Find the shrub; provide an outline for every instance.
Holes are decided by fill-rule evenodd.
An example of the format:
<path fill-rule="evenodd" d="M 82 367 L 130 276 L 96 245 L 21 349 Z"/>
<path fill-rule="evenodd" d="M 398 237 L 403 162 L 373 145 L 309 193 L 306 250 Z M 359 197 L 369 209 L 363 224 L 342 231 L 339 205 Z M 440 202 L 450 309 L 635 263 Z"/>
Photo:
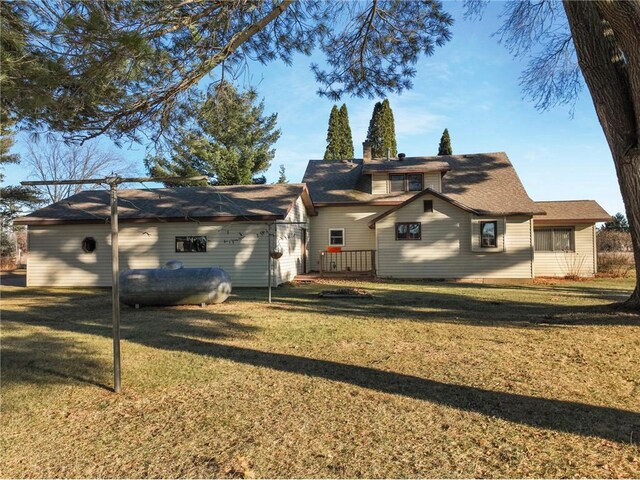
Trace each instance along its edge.
<path fill-rule="evenodd" d="M 597 231 L 596 238 L 597 248 L 598 252 L 632 252 L 632 247 L 631 234 L 628 232 L 606 229 L 602 229 Z"/>
<path fill-rule="evenodd" d="M 629 276 L 634 269 L 634 258 L 632 253 L 628 252 L 598 252 L 598 267 L 599 273 L 605 276 L 620 278 L 625 278 Z"/>
<path fill-rule="evenodd" d="M 566 254 L 562 256 L 564 263 L 566 275 L 565 274 L 565 279 L 572 280 L 578 280 L 581 276 L 586 259 L 586 255 L 572 254 Z"/>

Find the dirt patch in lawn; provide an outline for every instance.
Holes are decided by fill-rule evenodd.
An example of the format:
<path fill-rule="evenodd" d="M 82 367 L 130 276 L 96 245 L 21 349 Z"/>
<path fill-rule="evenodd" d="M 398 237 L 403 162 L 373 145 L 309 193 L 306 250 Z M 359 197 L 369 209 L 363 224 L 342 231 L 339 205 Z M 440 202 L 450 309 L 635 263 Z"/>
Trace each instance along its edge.
<path fill-rule="evenodd" d="M 358 288 L 350 288 L 345 287 L 331 290 L 323 290 L 317 295 L 322 298 L 373 298 L 373 295 L 369 292 L 365 290 Z"/>

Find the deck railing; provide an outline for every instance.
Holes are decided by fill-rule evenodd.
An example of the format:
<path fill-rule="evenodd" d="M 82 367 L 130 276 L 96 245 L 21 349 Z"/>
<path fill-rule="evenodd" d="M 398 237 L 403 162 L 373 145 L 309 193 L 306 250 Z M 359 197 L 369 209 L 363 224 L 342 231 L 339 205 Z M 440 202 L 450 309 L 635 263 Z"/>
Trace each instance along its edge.
<path fill-rule="evenodd" d="M 368 274 L 375 275 L 375 250 L 344 250 L 337 252 L 321 251 L 320 255 L 319 270 L 321 274 Z"/>

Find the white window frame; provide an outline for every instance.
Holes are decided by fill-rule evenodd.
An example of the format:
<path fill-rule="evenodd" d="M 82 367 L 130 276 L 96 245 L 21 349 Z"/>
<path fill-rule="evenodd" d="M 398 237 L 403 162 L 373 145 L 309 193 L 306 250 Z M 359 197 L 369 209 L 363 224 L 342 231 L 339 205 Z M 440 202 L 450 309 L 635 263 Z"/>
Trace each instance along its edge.
<path fill-rule="evenodd" d="M 345 246 L 346 242 L 345 229 L 343 228 L 329 228 L 328 235 L 328 245 L 331 246 Z M 342 243 L 340 244 L 336 244 L 331 242 L 332 235 L 332 231 L 341 231 L 342 233 Z"/>

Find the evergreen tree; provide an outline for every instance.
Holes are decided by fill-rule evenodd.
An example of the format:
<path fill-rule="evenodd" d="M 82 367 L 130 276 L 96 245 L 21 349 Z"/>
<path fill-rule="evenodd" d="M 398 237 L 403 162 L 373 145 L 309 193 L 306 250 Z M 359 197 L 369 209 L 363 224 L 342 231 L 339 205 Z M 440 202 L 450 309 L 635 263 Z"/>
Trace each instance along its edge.
<path fill-rule="evenodd" d="M 374 107 L 368 130 L 367 139 L 371 145 L 372 158 L 376 158 L 387 157 L 388 148 L 391 157 L 397 156 L 397 145 L 395 135 L 395 129 L 393 113 L 387 98 L 382 102 L 377 102 Z"/>
<path fill-rule="evenodd" d="M 611 221 L 606 223 L 603 227 L 604 230 L 610 230 L 626 232 L 630 232 L 628 221 L 623 213 L 619 212 L 613 216 Z"/>
<path fill-rule="evenodd" d="M 37 190 L 31 187 L 17 186 L 2 186 L 0 189 L 0 229 L 6 229 L 11 228 L 13 219 L 22 213 L 24 208 L 30 208 L 35 206 L 41 202 Z M 12 163 L 19 163 L 20 159 L 18 155 L 9 153 L 14 143 L 13 121 L 0 109 L 0 183 L 4 182 L 4 173 L 1 171 L 5 164 Z"/>
<path fill-rule="evenodd" d="M 324 156 L 324 160 L 341 160 L 341 136 L 340 131 L 341 129 L 340 112 L 336 105 L 334 105 L 331 110 L 328 127 L 326 141 L 327 141 L 327 145 Z"/>
<path fill-rule="evenodd" d="M 346 104 L 344 104 L 339 108 L 335 105 L 333 106 L 330 115 L 327 136 L 327 145 L 324 156 L 324 160 L 337 160 L 353 158 L 354 153 L 353 142 Z"/>
<path fill-rule="evenodd" d="M 340 115 L 340 128 L 341 136 L 340 134 L 341 145 L 341 152 L 342 158 L 351 159 L 354 155 L 354 151 L 352 133 L 350 126 L 349 118 L 346 103 L 341 106 L 339 113 Z"/>
<path fill-rule="evenodd" d="M 380 113 L 382 106 L 382 102 L 376 102 L 373 109 L 372 116 L 369 123 L 367 135 L 366 139 L 369 143 L 371 147 L 372 157 L 380 156 L 374 153 L 374 145 L 377 153 L 380 149 Z"/>
<path fill-rule="evenodd" d="M 189 108 L 195 118 L 195 124 L 193 128 L 181 130 L 179 135 L 168 144 L 171 151 L 169 158 L 159 155 L 146 157 L 145 163 L 150 174 L 154 176 L 184 176 L 205 175 L 210 178 L 203 184 L 228 185 L 262 183 L 262 178 L 256 179 L 255 175 L 267 170 L 276 152 L 271 147 L 280 136 L 280 130 L 276 129 L 277 113 L 264 117 L 264 101 L 256 105 L 257 95 L 253 90 L 239 94 L 232 85 L 225 82 L 217 86 L 214 92 L 209 92 L 201 105 L 192 104 Z"/>
<path fill-rule="evenodd" d="M 452 155 L 452 150 L 449 133 L 446 127 L 441 137 L 439 146 L 438 155 Z"/>
<path fill-rule="evenodd" d="M 450 38 L 453 19 L 438 2 L 373 2 L 263 1 L 213 2 L 150 0 L 140 1 L 52 0 L 27 1 L 0 1 L 0 47 L 2 95 L 0 100 L 26 129 L 64 132 L 67 139 L 82 140 L 106 134 L 116 140 L 125 138 L 136 140 L 142 135 L 173 137 L 181 127 L 179 102 L 205 84 L 217 81 L 224 73 L 235 79 L 242 73 L 247 61 L 256 59 L 264 64 L 278 60 L 291 64 L 298 53 L 308 55 L 315 49 L 324 54 L 324 61 L 311 65 L 321 95 L 335 100 L 344 95 L 363 96 L 382 96 L 389 92 L 399 93 L 410 88 L 415 72 L 412 67 L 421 56 L 432 56 L 435 47 L 445 44 Z"/>
<path fill-rule="evenodd" d="M 284 165 L 280 165 L 279 172 L 279 177 L 277 183 L 280 184 L 286 184 L 288 183 L 288 179 L 286 177 L 285 167 Z"/>

